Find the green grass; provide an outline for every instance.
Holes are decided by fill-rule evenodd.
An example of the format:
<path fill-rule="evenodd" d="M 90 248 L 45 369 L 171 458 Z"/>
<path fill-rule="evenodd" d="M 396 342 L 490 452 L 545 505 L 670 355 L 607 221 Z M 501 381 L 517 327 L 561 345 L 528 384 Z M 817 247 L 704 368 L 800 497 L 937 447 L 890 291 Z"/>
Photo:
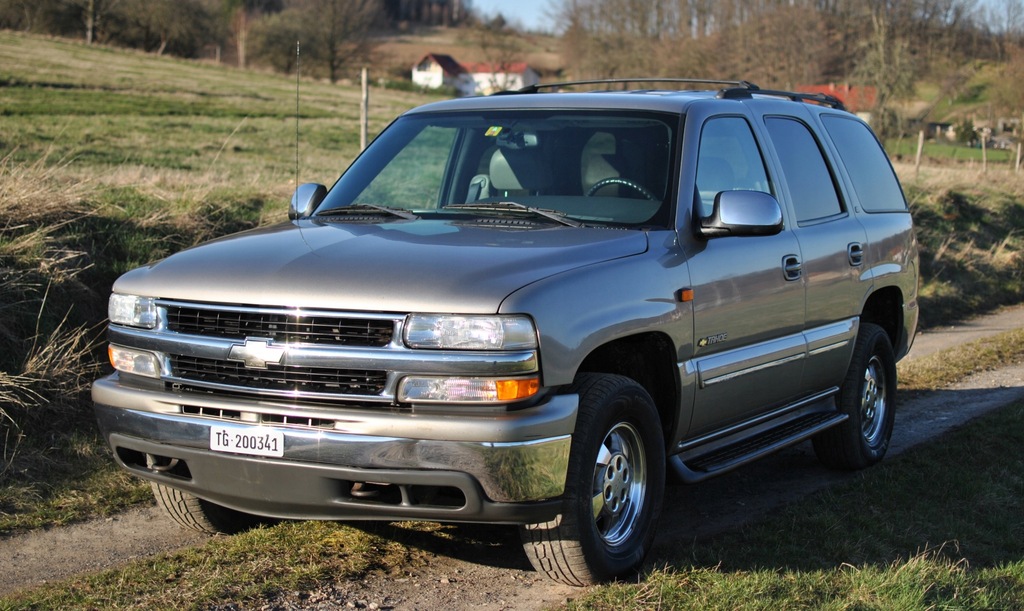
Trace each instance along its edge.
<path fill-rule="evenodd" d="M 357 578 L 371 571 L 390 571 L 397 567 L 411 568 L 422 564 L 424 556 L 413 543 L 430 535 L 419 532 L 430 528 L 405 528 L 402 524 L 373 526 L 363 529 L 325 522 L 282 523 L 271 528 L 259 528 L 228 538 L 216 538 L 201 546 L 128 563 L 123 567 L 43 587 L 0 599 L 0 609 L 202 609 L 218 603 L 255 602 L 279 592 L 308 589 L 318 584 Z"/>
<path fill-rule="evenodd" d="M 1001 149 L 989 149 L 984 151 L 979 147 L 970 147 L 962 144 L 927 141 L 922 150 L 922 157 L 925 162 L 938 163 L 965 162 L 980 165 L 984 159 L 994 168 L 1012 169 L 1016 159 L 1016 151 Z M 909 163 L 915 162 L 917 152 L 917 140 L 905 138 L 886 142 L 886 150 L 891 156 L 898 157 Z"/>
<path fill-rule="evenodd" d="M 0 32 L 0 150 L 11 151 L 18 162 L 31 162 L 41 158 L 68 161 L 71 169 L 106 184 L 130 168 L 186 171 L 192 183 L 211 180 L 255 182 L 284 200 L 294 187 L 296 79 L 268 73 L 248 71 L 78 43 Z M 300 180 L 331 183 L 358 152 L 359 89 L 351 86 L 334 86 L 309 79 L 300 81 Z M 375 135 L 400 112 L 433 98 L 417 93 L 375 89 L 371 93 L 369 133 Z"/>

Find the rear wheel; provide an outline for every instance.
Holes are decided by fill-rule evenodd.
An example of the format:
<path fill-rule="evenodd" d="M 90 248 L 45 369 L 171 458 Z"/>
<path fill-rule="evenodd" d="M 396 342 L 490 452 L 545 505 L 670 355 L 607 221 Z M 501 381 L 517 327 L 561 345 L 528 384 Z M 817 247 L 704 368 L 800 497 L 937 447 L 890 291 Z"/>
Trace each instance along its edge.
<path fill-rule="evenodd" d="M 897 378 L 894 353 L 889 337 L 881 327 L 866 322 L 861 327 L 857 337 L 852 360 L 838 398 L 840 410 L 849 416 L 847 421 L 814 437 L 813 445 L 819 460 L 830 467 L 844 469 L 860 469 L 879 462 L 888 450 L 894 422 L 896 385 Z"/>
<path fill-rule="evenodd" d="M 157 504 L 161 506 L 165 513 L 181 526 L 209 534 L 234 534 L 254 527 L 265 522 L 263 518 L 221 506 L 180 490 L 154 482 L 150 482 Z"/>
<path fill-rule="evenodd" d="M 649 551 L 663 500 L 665 472 L 665 451 L 659 416 L 649 394 L 633 380 L 615 375 L 581 374 L 571 389 L 580 395 L 579 412 L 571 452 L 561 515 L 550 522 L 523 526 L 521 532 L 524 548 L 536 570 L 559 582 L 577 586 L 587 585 L 611 579 L 636 569 Z"/>

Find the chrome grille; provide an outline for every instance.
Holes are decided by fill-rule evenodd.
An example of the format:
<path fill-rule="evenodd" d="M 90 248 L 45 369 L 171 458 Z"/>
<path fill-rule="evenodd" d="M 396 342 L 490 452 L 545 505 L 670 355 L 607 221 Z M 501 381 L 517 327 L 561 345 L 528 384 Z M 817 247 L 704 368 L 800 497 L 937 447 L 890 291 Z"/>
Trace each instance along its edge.
<path fill-rule="evenodd" d="M 334 429 L 336 425 L 335 420 L 298 415 L 270 413 L 253 414 L 260 423 L 314 429 Z M 183 405 L 182 410 L 183 414 L 234 422 L 242 422 L 242 412 L 237 410 L 228 410 L 203 406 Z"/>
<path fill-rule="evenodd" d="M 247 337 L 268 338 L 278 343 L 293 344 L 301 343 L 361 347 L 382 347 L 391 343 L 394 327 L 392 320 L 335 316 L 319 313 L 310 315 L 257 309 L 224 309 L 192 307 L 184 305 L 170 304 L 166 306 L 168 330 L 184 334 L 243 339 Z"/>
<path fill-rule="evenodd" d="M 317 367 L 288 367 L 269 363 L 267 369 L 247 368 L 241 363 L 184 356 L 171 356 L 172 375 L 176 378 L 193 382 L 199 385 L 206 384 L 225 385 L 255 390 L 288 391 L 307 393 L 325 393 L 370 396 L 378 395 L 384 390 L 387 374 L 383 371 L 341 369 Z"/>

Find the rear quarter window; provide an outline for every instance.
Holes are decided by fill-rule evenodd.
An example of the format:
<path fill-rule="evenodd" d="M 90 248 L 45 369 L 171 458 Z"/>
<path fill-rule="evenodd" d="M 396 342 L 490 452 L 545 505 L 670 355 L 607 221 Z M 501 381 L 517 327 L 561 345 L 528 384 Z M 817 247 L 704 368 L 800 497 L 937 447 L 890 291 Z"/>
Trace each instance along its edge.
<path fill-rule="evenodd" d="M 868 127 L 859 121 L 835 115 L 823 115 L 822 120 L 826 130 L 838 149 L 840 157 L 851 179 L 858 200 L 862 208 L 869 212 L 907 211 L 907 206 L 901 187 L 890 163 L 878 140 Z"/>

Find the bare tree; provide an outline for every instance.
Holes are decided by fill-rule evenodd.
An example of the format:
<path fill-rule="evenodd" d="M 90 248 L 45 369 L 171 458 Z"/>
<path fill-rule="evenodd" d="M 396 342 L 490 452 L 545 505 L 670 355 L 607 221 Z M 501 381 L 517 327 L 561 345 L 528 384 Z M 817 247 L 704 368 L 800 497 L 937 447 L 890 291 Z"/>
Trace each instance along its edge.
<path fill-rule="evenodd" d="M 792 90 L 799 86 L 817 83 L 822 75 L 821 59 L 827 53 L 827 40 L 822 35 L 826 25 L 819 12 L 809 8 L 794 6 L 783 6 L 763 13 L 757 18 L 748 19 L 724 35 L 734 42 L 720 45 L 727 52 L 732 70 L 731 77 L 756 80 L 759 85 Z"/>
<path fill-rule="evenodd" d="M 1000 78 L 993 84 L 992 98 L 999 109 L 1013 115 L 1019 116 L 1024 127 L 1024 47 L 1015 45 L 1006 48 L 1006 61 L 1000 71 Z"/>
<path fill-rule="evenodd" d="M 73 0 L 74 4 L 80 7 L 83 23 L 85 27 L 85 39 L 88 45 L 104 38 L 104 27 L 108 18 L 119 10 L 121 0 Z"/>
<path fill-rule="evenodd" d="M 480 51 L 481 57 L 488 65 L 492 74 L 489 85 L 491 92 L 506 89 L 509 83 L 504 82 L 498 82 L 498 74 L 506 74 L 512 63 L 519 61 L 524 48 L 524 44 L 518 32 L 509 26 L 500 14 L 488 22 L 476 25 L 472 30 L 472 37 Z"/>
<path fill-rule="evenodd" d="M 246 67 L 248 60 L 248 47 L 250 30 L 254 21 L 258 21 L 263 14 L 281 11 L 282 7 L 282 0 L 223 0 L 223 6 L 236 47 L 237 59 L 239 67 Z"/>
<path fill-rule="evenodd" d="M 332 84 L 341 78 L 343 69 L 350 63 L 366 61 L 376 45 L 371 35 L 373 27 L 380 23 L 382 15 L 380 2 L 376 0 L 305 0 L 296 3 L 297 9 L 303 11 L 305 31 L 310 41 L 302 47 L 309 50 L 309 56 L 325 70 Z"/>
<path fill-rule="evenodd" d="M 658 20 L 671 4 L 666 0 L 565 0 L 559 19 L 564 31 L 564 48 L 573 74 L 583 78 L 605 78 L 657 73 L 654 48 L 666 38 L 663 26 Z"/>
<path fill-rule="evenodd" d="M 908 39 L 899 34 L 893 26 L 892 15 L 884 9 L 871 13 L 872 34 L 866 41 L 864 51 L 856 70 L 855 74 L 864 83 L 875 87 L 877 92 L 876 102 L 874 111 L 877 116 L 874 122 L 874 126 L 881 136 L 894 135 L 899 129 L 894 106 L 897 101 L 907 98 L 913 93 L 915 69 Z"/>
<path fill-rule="evenodd" d="M 990 26 L 990 30 L 998 39 L 999 59 L 1011 61 L 1010 55 L 1012 47 L 1024 43 L 1024 2 L 1020 0 L 990 0 L 984 19 Z"/>
<path fill-rule="evenodd" d="M 120 0 L 116 13 L 109 16 L 117 22 L 111 35 L 120 43 L 160 54 L 167 52 L 186 57 L 196 55 L 209 36 L 211 29 L 210 17 L 198 0 Z"/>

